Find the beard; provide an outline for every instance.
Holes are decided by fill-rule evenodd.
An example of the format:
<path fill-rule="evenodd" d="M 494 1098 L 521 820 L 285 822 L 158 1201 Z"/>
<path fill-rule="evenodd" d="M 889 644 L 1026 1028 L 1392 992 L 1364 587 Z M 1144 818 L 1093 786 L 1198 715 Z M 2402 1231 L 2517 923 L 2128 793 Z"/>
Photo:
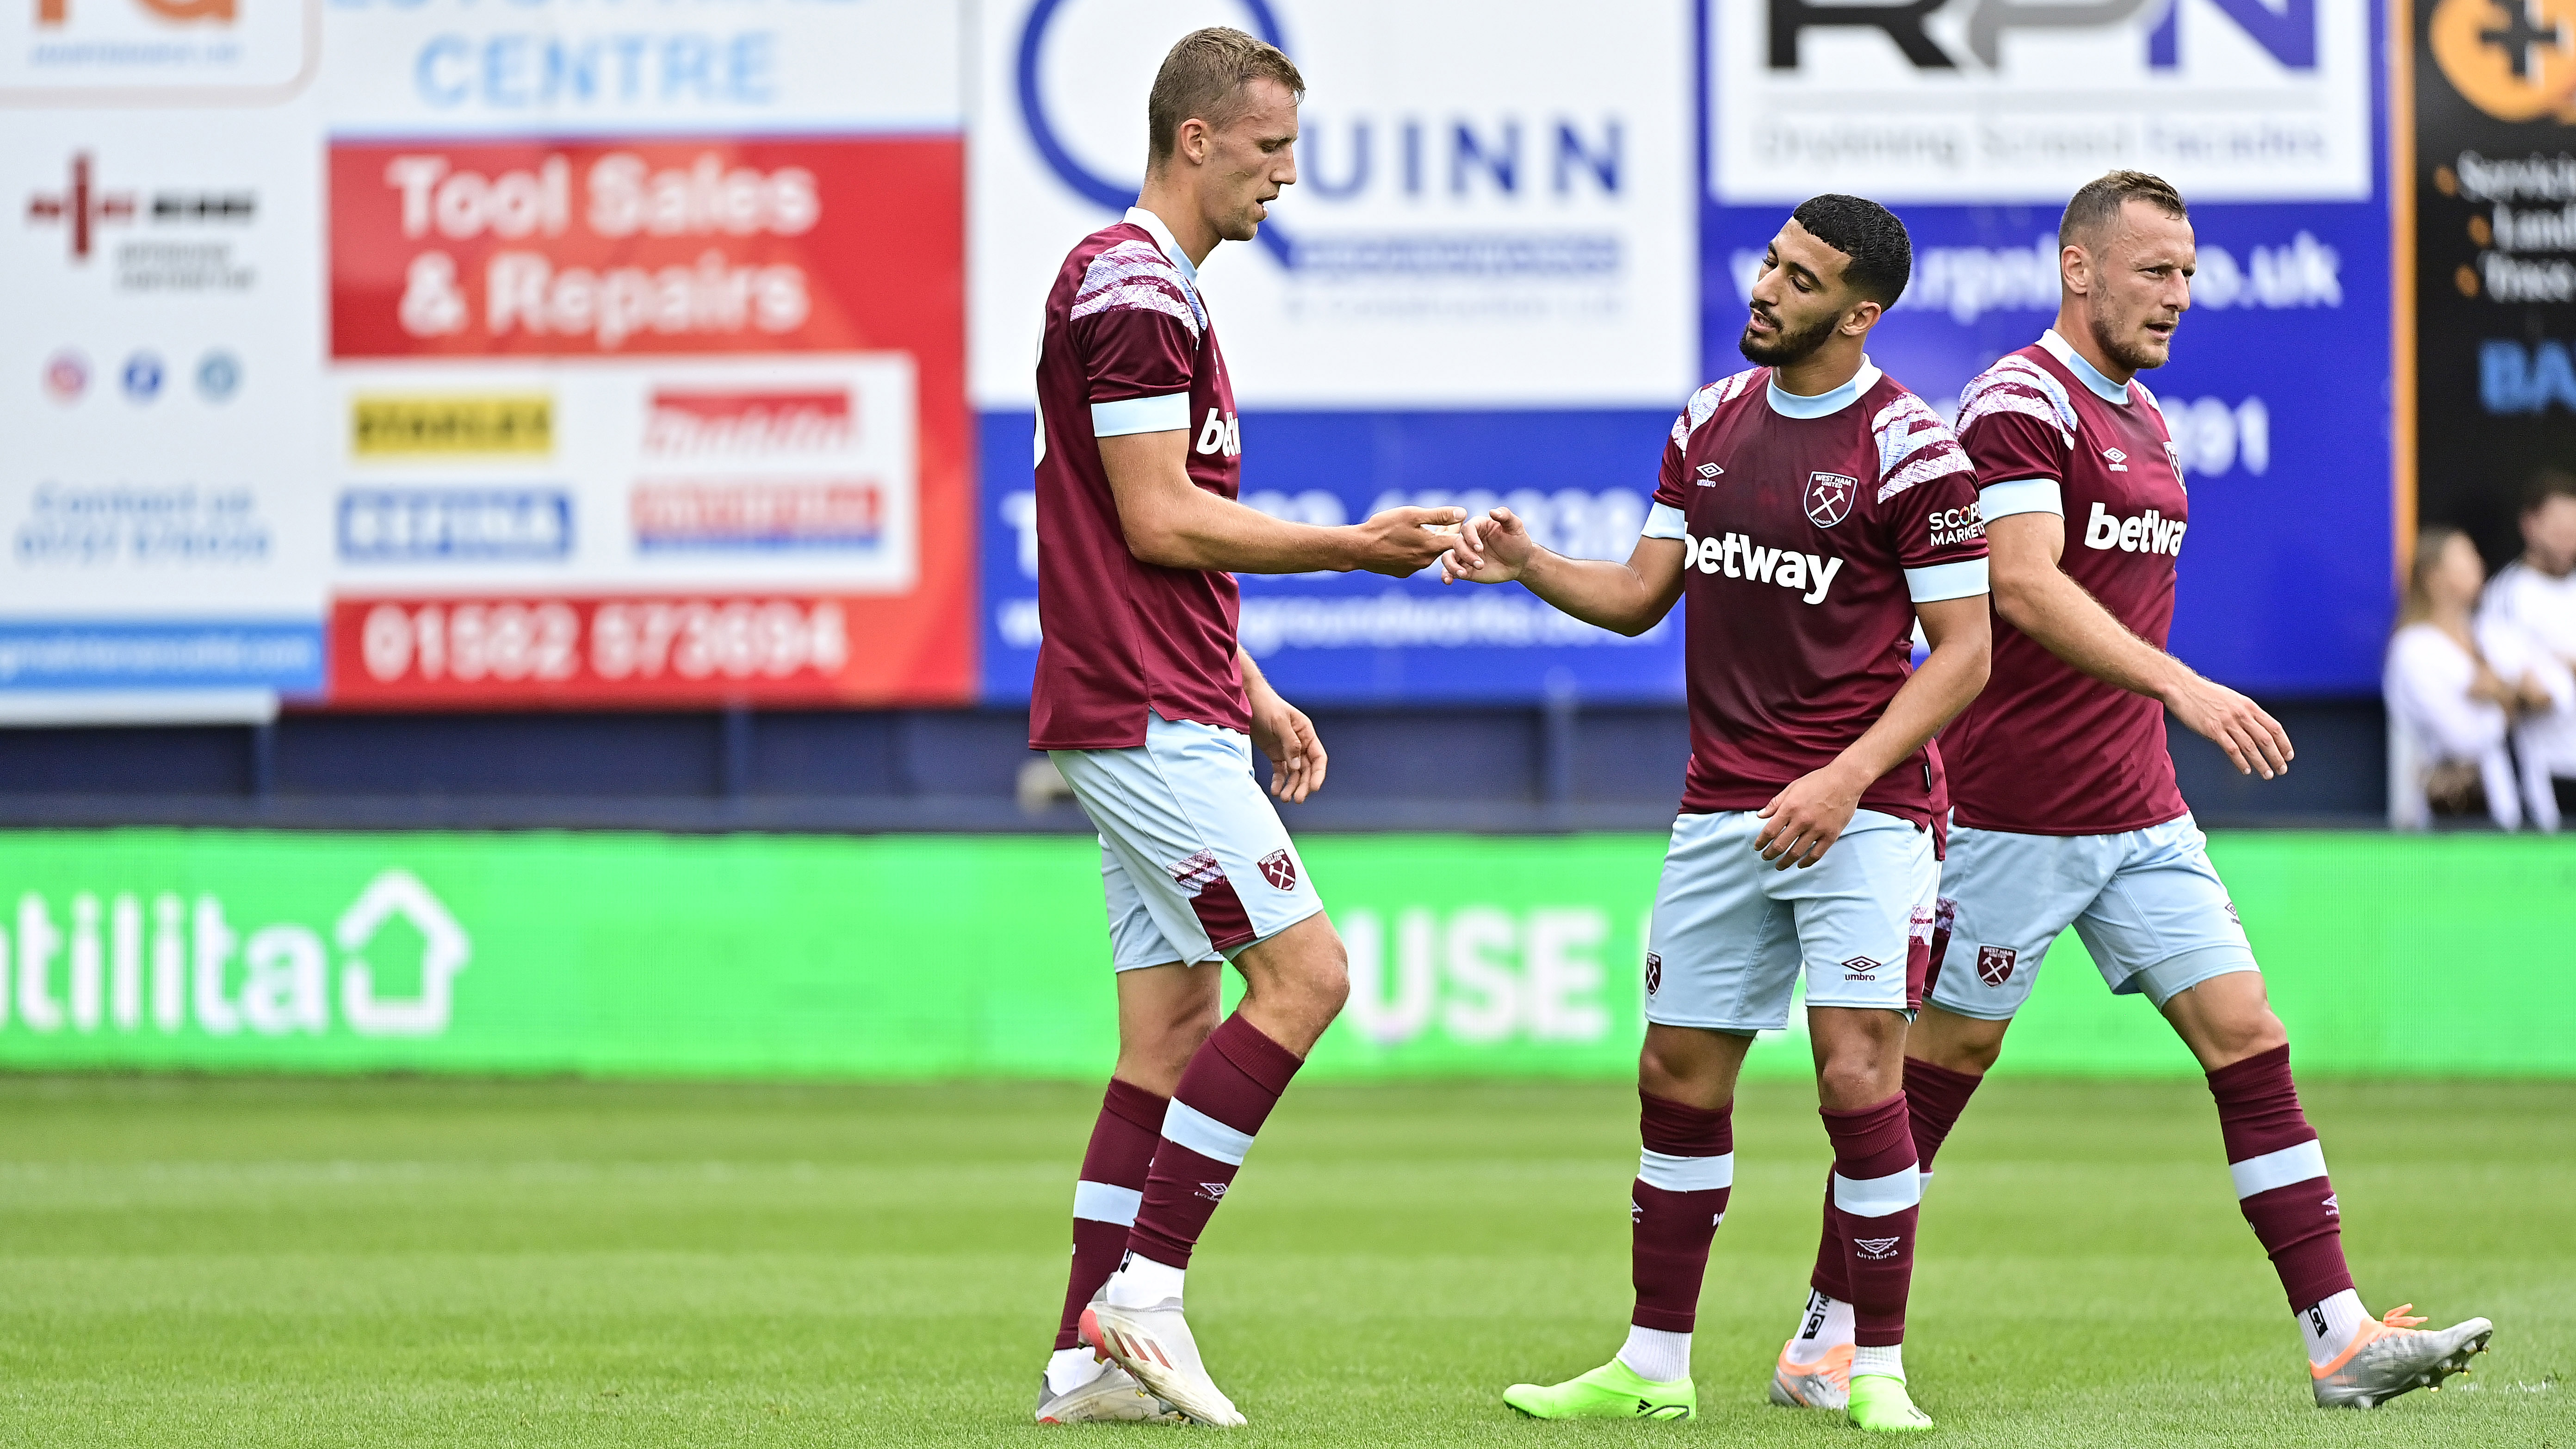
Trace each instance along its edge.
<path fill-rule="evenodd" d="M 2087 318 L 2095 342 L 2105 356 L 2116 364 L 2133 372 L 2158 369 L 2170 359 L 2170 333 L 2161 341 L 2134 331 L 2114 332 L 2097 313 Z"/>
<path fill-rule="evenodd" d="M 1841 317 L 1829 314 L 1803 329 L 1793 330 L 1784 327 L 1767 339 L 1759 338 L 1749 326 L 1739 338 L 1739 349 L 1743 356 L 1757 364 L 1774 367 L 1792 366 L 1805 360 L 1821 348 L 1833 334 Z M 1776 315 L 1770 318 L 1777 324 Z"/>

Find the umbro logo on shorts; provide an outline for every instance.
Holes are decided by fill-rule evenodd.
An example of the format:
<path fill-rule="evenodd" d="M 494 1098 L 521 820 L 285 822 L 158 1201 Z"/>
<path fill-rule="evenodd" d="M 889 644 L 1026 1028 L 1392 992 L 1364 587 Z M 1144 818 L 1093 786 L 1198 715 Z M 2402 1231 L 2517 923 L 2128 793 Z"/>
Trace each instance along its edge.
<path fill-rule="evenodd" d="M 1892 1258 L 1898 1245 L 1902 1241 L 1900 1237 L 1884 1237 L 1886 1238 L 1855 1239 L 1854 1243 L 1863 1258 L 1871 1260 L 1884 1260 Z"/>
<path fill-rule="evenodd" d="M 1857 956 L 1840 963 L 1846 972 L 1844 980 L 1874 982 L 1874 972 L 1882 963 L 1876 960 L 1862 956 Z"/>
<path fill-rule="evenodd" d="M 2017 951 L 2013 948 L 1981 945 L 1978 950 L 1976 969 L 1980 981 L 1989 986 L 2000 986 L 2011 978 L 2017 959 Z"/>
<path fill-rule="evenodd" d="M 1652 997 L 1659 990 L 1661 973 L 1661 963 L 1659 954 L 1649 952 L 1645 959 L 1645 981 L 1647 994 Z"/>
<path fill-rule="evenodd" d="M 1279 891 L 1294 891 L 1298 881 L 1297 865 L 1293 856 L 1284 848 L 1272 851 L 1257 862 L 1258 869 L 1265 880 Z"/>

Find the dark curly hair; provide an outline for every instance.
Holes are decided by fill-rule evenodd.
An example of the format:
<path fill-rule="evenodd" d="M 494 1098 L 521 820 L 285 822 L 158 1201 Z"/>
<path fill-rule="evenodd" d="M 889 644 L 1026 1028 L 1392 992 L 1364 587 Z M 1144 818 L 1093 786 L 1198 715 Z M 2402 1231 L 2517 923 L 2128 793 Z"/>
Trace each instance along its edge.
<path fill-rule="evenodd" d="M 1902 222 L 1885 207 L 1868 199 L 1842 194 L 1824 194 L 1809 199 L 1797 208 L 1791 218 L 1813 236 L 1847 256 L 1842 280 L 1861 296 L 1879 302 L 1883 308 L 1893 306 L 1910 280 L 1911 262 L 1910 237 Z"/>

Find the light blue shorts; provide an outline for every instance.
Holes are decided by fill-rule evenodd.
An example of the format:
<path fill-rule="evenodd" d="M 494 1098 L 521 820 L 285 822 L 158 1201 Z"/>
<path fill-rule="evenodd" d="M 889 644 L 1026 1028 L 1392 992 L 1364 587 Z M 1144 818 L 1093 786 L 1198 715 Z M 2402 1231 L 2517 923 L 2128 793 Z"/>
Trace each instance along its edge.
<path fill-rule="evenodd" d="M 1652 1023 L 1746 1033 L 1785 1028 L 1795 985 L 1803 971 L 1808 1005 L 1909 1011 L 1919 1005 L 1940 878 L 1928 831 L 1896 816 L 1862 809 L 1816 866 L 1783 871 L 1754 849 L 1763 821 L 1749 810 L 1678 816 L 1650 921 L 1646 1017 Z"/>
<path fill-rule="evenodd" d="M 1324 909 L 1277 812 L 1254 773 L 1248 736 L 1202 723 L 1167 721 L 1149 712 L 1145 745 L 1124 749 L 1049 752 L 1101 839 L 1103 883 L 1114 971 L 1168 963 L 1225 960 Z"/>
<path fill-rule="evenodd" d="M 2185 989 L 2218 975 L 2259 969 L 2235 908 L 2205 852 L 2205 836 L 2188 815 L 2161 825 L 2113 835 L 2049 836 L 1954 827 L 1949 833 L 1941 892 L 1957 913 L 1928 1003 L 1963 1017 L 2009 1020 L 2028 998 L 2049 945 L 2071 924 L 2115 994 L 2144 993 L 2158 1008 Z"/>

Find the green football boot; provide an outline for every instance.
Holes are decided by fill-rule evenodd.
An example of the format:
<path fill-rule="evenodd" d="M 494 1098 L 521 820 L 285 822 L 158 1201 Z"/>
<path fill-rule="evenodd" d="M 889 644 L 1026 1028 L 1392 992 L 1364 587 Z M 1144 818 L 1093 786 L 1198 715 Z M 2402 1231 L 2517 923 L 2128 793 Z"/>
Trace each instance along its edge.
<path fill-rule="evenodd" d="M 1934 1422 L 1911 1402 L 1904 1379 L 1882 1374 L 1854 1374 L 1849 1381 L 1848 1421 L 1863 1431 L 1878 1433 L 1921 1433 L 1935 1428 Z"/>
<path fill-rule="evenodd" d="M 1504 1403 L 1522 1413 L 1538 1419 L 1605 1418 L 1630 1418 L 1679 1421 L 1693 1417 L 1696 1407 L 1695 1383 L 1689 1378 L 1663 1383 L 1648 1381 L 1616 1360 L 1563 1383 L 1552 1385 L 1515 1384 L 1504 1392 Z"/>

